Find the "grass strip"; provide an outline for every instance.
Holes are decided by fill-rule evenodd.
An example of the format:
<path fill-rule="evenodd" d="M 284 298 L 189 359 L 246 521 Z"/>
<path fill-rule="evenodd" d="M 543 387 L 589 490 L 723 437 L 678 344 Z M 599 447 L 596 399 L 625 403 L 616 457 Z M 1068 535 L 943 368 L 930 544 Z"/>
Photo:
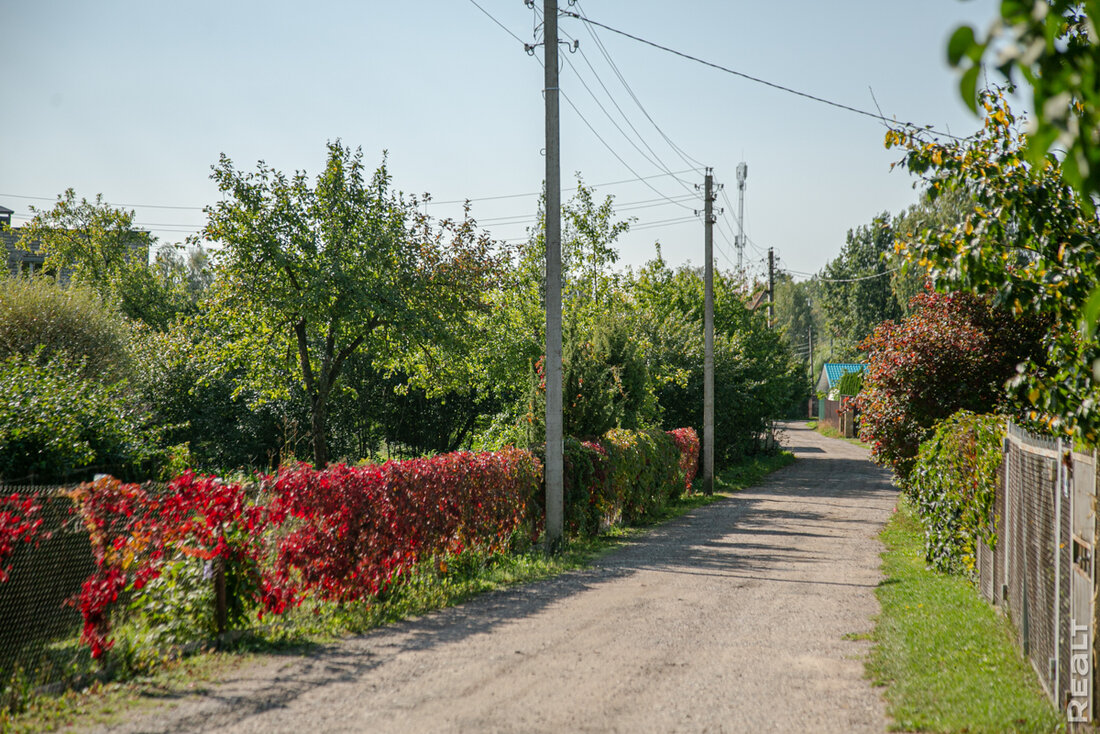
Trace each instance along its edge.
<path fill-rule="evenodd" d="M 595 538 L 572 538 L 560 555 L 548 556 L 536 547 L 523 552 L 482 556 L 467 553 L 444 564 L 430 563 L 379 601 L 347 604 L 319 603 L 292 610 L 263 628 L 252 629 L 221 651 L 204 650 L 182 658 L 161 660 L 130 671 L 120 671 L 117 680 L 93 685 L 82 691 L 68 691 L 56 696 L 35 696 L 23 702 L 18 713 L 0 708 L 0 733 L 55 731 L 64 727 L 109 726 L 130 712 L 163 700 L 204 693 L 235 670 L 262 655 L 305 655 L 348 634 L 360 634 L 389 623 L 418 616 L 461 603 L 484 592 L 535 582 L 590 565 L 593 561 L 657 525 L 676 518 L 754 484 L 772 472 L 795 461 L 792 453 L 784 452 L 775 455 L 750 458 L 715 475 L 715 495 L 690 494 L 680 498 L 635 527 L 615 527 Z"/>
<path fill-rule="evenodd" d="M 940 574 L 928 568 L 923 555 L 921 526 L 908 502 L 900 496 L 898 508 L 880 536 L 886 547 L 882 567 L 885 577 L 876 591 L 882 609 L 872 636 L 874 646 L 866 670 L 876 685 L 885 685 L 888 708 L 894 730 L 938 732 L 1051 732 L 1059 729 L 1061 720 L 1041 689 L 1033 669 L 1017 650 L 1008 621 L 981 598 L 972 584 L 965 578 Z"/>

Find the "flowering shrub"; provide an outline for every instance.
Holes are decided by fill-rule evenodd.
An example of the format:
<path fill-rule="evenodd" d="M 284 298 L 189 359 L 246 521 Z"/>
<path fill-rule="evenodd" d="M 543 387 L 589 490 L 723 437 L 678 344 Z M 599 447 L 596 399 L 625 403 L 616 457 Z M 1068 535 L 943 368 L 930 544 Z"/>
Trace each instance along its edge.
<path fill-rule="evenodd" d="M 508 449 L 497 452 L 478 454 L 459 452 L 428 458 L 359 467 L 337 465 L 318 472 L 304 465 L 283 470 L 271 482 L 273 516 L 279 519 L 294 518 L 293 530 L 279 543 L 274 572 L 280 589 L 316 592 L 321 598 L 347 601 L 378 594 L 409 573 L 419 561 L 474 548 L 489 552 L 504 549 L 517 531 L 537 532 L 528 522 L 527 507 L 538 492 L 542 466 L 530 452 Z"/>
<path fill-rule="evenodd" d="M 41 507 L 30 497 L 22 497 L 18 494 L 14 493 L 5 497 L 0 497 L 0 583 L 7 580 L 10 566 L 4 567 L 4 563 L 14 551 L 15 544 L 21 540 L 29 542 L 33 539 L 42 523 L 42 518 L 36 517 Z"/>
<path fill-rule="evenodd" d="M 974 570 L 976 544 L 980 541 L 995 545 L 994 497 L 997 484 L 997 471 L 1002 459 L 1003 418 L 991 415 L 976 415 L 968 411 L 959 411 L 938 425 L 930 439 L 922 443 L 910 480 L 909 494 L 913 499 L 924 529 L 926 561 L 942 572 L 961 573 Z"/>
<path fill-rule="evenodd" d="M 680 452 L 679 468 L 683 475 L 684 491 L 690 491 L 694 479 L 698 471 L 700 450 L 700 440 L 694 428 L 689 427 L 671 430 L 667 432 L 676 445 Z"/>

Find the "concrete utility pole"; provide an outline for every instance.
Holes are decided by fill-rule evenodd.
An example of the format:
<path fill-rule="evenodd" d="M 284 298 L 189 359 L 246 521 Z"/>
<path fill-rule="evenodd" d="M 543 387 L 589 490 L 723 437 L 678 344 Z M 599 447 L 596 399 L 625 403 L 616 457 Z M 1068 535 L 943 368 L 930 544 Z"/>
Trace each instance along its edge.
<path fill-rule="evenodd" d="M 743 271 L 743 254 L 745 246 L 744 221 L 744 197 L 747 175 L 747 164 L 741 161 L 736 168 L 736 176 L 739 193 L 738 214 L 738 218 L 739 232 L 737 238 L 737 268 L 739 274 Z"/>
<path fill-rule="evenodd" d="M 713 495 L 714 475 L 714 346 L 713 263 L 713 202 L 714 198 L 712 169 L 707 167 L 705 177 L 705 252 L 704 335 L 705 344 L 704 361 L 703 462 L 703 490 L 706 495 Z"/>
<path fill-rule="evenodd" d="M 767 311 L 768 317 L 768 327 L 772 329 L 774 321 L 774 257 L 773 248 L 769 248 L 768 253 L 768 288 L 767 292 L 768 298 L 768 307 Z"/>
<path fill-rule="evenodd" d="M 560 551 L 563 541 L 563 423 L 562 400 L 562 350 L 560 192 L 559 108 L 558 69 L 558 8 L 556 0 L 544 0 L 544 87 L 545 107 L 546 191 L 545 232 L 546 260 L 546 358 L 545 364 L 546 392 L 545 496 L 546 506 L 545 528 L 547 553 Z"/>
<path fill-rule="evenodd" d="M 808 327 L 808 347 L 809 369 L 811 385 L 811 391 L 815 390 L 814 383 L 814 368 L 813 345 L 813 328 L 811 323 Z M 809 400 L 808 417 L 812 419 L 814 417 L 813 410 L 813 403 L 814 397 L 812 393 Z"/>

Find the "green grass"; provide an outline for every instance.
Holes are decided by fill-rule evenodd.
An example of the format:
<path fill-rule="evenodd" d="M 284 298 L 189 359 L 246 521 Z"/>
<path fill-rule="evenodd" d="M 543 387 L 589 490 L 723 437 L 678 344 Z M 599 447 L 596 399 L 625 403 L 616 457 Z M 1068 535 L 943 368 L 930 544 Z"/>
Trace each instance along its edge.
<path fill-rule="evenodd" d="M 22 713 L 0 710 L 0 732 L 52 731 L 75 724 L 79 726 L 109 725 L 128 711 L 205 690 L 228 673 L 260 655 L 301 655 L 349 634 L 358 634 L 395 621 L 411 618 L 460 603 L 484 592 L 537 581 L 589 565 L 596 559 L 645 532 L 649 527 L 668 521 L 760 481 L 764 476 L 796 460 L 788 451 L 774 456 L 752 458 L 718 473 L 713 496 L 694 494 L 680 498 L 640 525 L 614 528 L 595 538 L 572 538 L 561 553 L 550 557 L 537 549 L 489 556 L 470 554 L 448 560 L 446 571 L 435 564 L 425 564 L 414 577 L 381 600 L 371 603 L 305 605 L 250 631 L 219 651 L 204 649 L 178 659 L 161 659 L 115 670 L 115 680 L 95 684 L 83 691 L 69 691 L 59 695 L 30 697 L 21 704 Z M 125 630 L 120 629 L 115 654 L 127 644 Z"/>
<path fill-rule="evenodd" d="M 897 511 L 880 535 L 886 547 L 882 566 L 885 577 L 876 592 L 882 607 L 872 638 L 875 643 L 866 669 L 875 684 L 887 686 L 886 697 L 894 729 L 909 731 L 949 732 L 1051 732 L 1059 729 L 1059 717 L 1046 698 L 1029 663 L 1017 651 L 1008 622 L 980 597 L 971 583 L 964 578 L 942 575 L 927 568 L 923 557 L 921 528 L 908 503 L 901 497 Z"/>

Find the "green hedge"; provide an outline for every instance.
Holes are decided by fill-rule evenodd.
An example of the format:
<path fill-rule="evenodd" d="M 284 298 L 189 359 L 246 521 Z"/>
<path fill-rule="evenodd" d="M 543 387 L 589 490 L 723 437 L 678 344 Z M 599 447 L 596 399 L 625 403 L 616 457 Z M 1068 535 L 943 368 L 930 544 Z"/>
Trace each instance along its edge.
<path fill-rule="evenodd" d="M 643 430 L 612 429 L 595 442 L 566 438 L 564 444 L 564 519 L 566 531 L 569 535 L 591 536 L 612 525 L 634 523 L 660 511 L 689 487 L 698 453 L 698 438 L 693 431 L 682 431 L 678 441 L 673 435 L 657 429 Z M 541 512 L 543 497 L 539 497 L 537 512 Z"/>
<path fill-rule="evenodd" d="M 996 545 L 994 499 L 997 480 L 997 471 L 1002 459 L 1003 417 L 992 415 L 978 415 L 962 409 L 937 425 L 931 438 L 921 444 L 908 489 L 924 528 L 926 560 L 938 570 L 950 573 L 973 573 L 976 545 L 979 540 Z"/>

